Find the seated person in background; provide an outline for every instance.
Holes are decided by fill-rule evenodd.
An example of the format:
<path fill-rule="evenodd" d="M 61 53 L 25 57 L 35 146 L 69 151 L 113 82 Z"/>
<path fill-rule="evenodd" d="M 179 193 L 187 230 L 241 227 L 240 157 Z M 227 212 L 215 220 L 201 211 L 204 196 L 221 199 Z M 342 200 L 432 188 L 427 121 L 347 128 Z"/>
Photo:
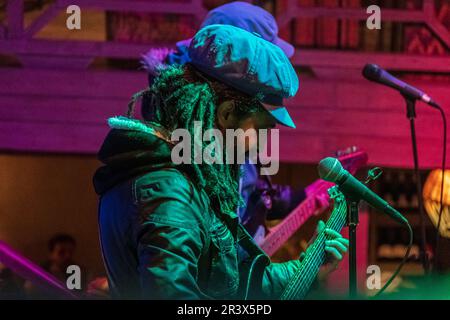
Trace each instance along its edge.
<path fill-rule="evenodd" d="M 0 262 L 0 300 L 13 299 L 20 299 L 24 297 L 24 293 L 22 289 L 20 281 L 15 276 L 11 269 L 7 268 L 4 264 Z"/>
<path fill-rule="evenodd" d="M 59 233 L 52 236 L 48 242 L 48 259 L 40 265 L 43 269 L 65 284 L 67 279 L 70 274 L 67 274 L 67 267 L 71 265 L 78 265 L 74 260 L 74 255 L 76 248 L 76 240 L 70 234 Z M 47 295 L 43 293 L 30 282 L 26 280 L 25 285 L 25 289 L 27 293 L 33 297 L 40 298 L 47 298 Z M 81 275 L 81 291 L 85 289 L 86 277 L 82 268 Z"/>
<path fill-rule="evenodd" d="M 51 274 L 64 283 L 67 279 L 67 275 L 66 271 L 68 266 L 71 265 L 76 264 L 73 259 L 76 246 L 76 241 L 71 235 L 65 234 L 55 234 L 48 242 L 48 260 L 43 263 L 42 267 Z"/>

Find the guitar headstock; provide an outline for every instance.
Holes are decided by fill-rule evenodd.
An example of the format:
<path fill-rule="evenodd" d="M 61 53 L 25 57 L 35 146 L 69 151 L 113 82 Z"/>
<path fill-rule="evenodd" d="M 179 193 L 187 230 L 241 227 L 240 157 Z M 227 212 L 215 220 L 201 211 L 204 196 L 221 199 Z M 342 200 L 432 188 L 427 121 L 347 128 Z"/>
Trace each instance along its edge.
<path fill-rule="evenodd" d="M 348 170 L 351 174 L 355 174 L 357 170 L 366 165 L 368 161 L 368 157 L 367 153 L 361 150 L 355 146 L 353 146 L 346 149 L 337 151 L 336 155 L 338 159 L 341 163 L 344 169 Z"/>

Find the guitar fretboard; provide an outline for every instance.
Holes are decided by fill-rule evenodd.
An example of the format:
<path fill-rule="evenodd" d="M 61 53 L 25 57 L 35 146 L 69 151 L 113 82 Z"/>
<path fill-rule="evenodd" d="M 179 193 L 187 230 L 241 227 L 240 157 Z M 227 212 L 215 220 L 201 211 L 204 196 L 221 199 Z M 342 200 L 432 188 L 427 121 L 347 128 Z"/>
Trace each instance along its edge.
<path fill-rule="evenodd" d="M 296 300 L 303 299 L 306 295 L 319 270 L 321 265 L 325 262 L 326 254 L 324 249 L 325 245 L 325 240 L 328 240 L 327 235 L 323 232 L 321 232 L 306 253 L 296 274 L 292 277 L 280 298 L 282 300 Z M 325 227 L 340 232 L 346 223 L 347 213 L 347 208 L 345 199 L 341 193 L 339 192 L 337 186 L 330 189 L 335 202 L 333 211 Z"/>

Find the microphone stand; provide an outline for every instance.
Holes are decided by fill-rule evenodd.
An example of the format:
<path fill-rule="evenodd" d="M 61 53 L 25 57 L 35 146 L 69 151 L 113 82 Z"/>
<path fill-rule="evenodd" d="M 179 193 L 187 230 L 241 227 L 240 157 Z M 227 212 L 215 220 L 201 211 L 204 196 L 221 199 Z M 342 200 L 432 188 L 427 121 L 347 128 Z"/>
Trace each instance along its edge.
<path fill-rule="evenodd" d="M 359 222 L 359 215 L 358 208 L 359 200 L 350 198 L 348 198 L 347 201 L 348 208 L 347 219 L 347 223 L 349 230 L 349 295 L 350 299 L 355 299 L 357 296 L 357 270 L 356 249 L 357 241 L 356 236 L 356 232 L 357 226 Z"/>
<path fill-rule="evenodd" d="M 416 186 L 418 199 L 419 213 L 419 218 L 421 237 L 420 252 L 420 256 L 421 260 L 425 273 L 429 273 L 429 263 L 428 256 L 426 252 L 426 233 L 424 217 L 425 216 L 423 207 L 422 188 L 422 183 L 419 168 L 417 145 L 415 125 L 416 112 L 415 107 L 416 100 L 404 95 L 403 96 L 406 102 L 407 112 L 407 118 L 409 118 L 412 143 L 414 163 L 414 172 L 416 179 Z"/>

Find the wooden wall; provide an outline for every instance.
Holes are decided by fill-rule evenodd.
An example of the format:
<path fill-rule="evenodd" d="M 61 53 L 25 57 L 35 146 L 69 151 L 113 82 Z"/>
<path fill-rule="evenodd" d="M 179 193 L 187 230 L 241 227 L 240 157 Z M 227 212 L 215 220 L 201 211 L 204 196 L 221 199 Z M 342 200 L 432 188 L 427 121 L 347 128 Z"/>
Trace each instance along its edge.
<path fill-rule="evenodd" d="M 101 258 L 98 238 L 97 221 L 97 198 L 92 185 L 92 175 L 98 164 L 97 160 L 92 156 L 59 155 L 51 154 L 1 154 L 0 159 L 0 234 L 0 239 L 8 243 L 24 255 L 37 263 L 42 263 L 47 257 L 47 240 L 56 233 L 62 232 L 72 234 L 78 243 L 75 258 L 76 262 L 85 267 L 93 275 L 103 274 L 103 265 Z"/>
<path fill-rule="evenodd" d="M 107 130 L 106 119 L 111 116 L 124 114 L 128 98 L 147 84 L 145 72 L 133 71 L 54 70 L 3 68 L 0 78 L 0 150 L 94 154 L 98 149 Z M 365 81 L 355 69 L 355 79 L 320 79 L 300 76 L 301 81 L 299 94 L 287 104 L 297 125 L 297 130 L 281 128 L 280 151 L 281 161 L 307 163 L 317 163 L 321 158 L 331 154 L 337 149 L 356 145 L 368 151 L 370 163 L 385 166 L 412 167 L 409 127 L 403 99 L 398 93 L 388 88 Z M 442 144 L 442 123 L 437 111 L 419 102 L 417 109 L 417 131 L 419 146 L 420 162 L 423 167 L 436 167 L 440 164 Z M 440 102 L 447 111 L 450 107 L 450 86 L 446 83 L 411 81 Z"/>

